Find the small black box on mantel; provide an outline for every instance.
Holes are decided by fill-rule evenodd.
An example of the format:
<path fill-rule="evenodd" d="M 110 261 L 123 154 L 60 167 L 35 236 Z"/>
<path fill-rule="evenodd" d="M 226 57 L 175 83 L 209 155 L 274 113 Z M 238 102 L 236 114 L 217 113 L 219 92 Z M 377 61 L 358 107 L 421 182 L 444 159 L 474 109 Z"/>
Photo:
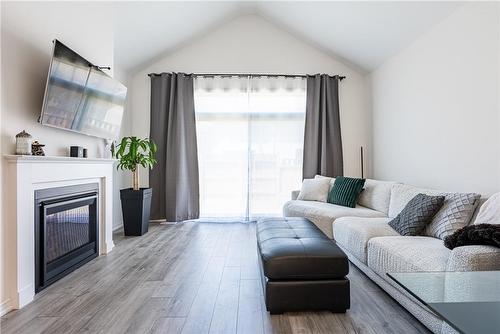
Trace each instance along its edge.
<path fill-rule="evenodd" d="M 74 157 L 83 158 L 84 156 L 84 148 L 79 146 L 70 146 L 70 157 Z"/>

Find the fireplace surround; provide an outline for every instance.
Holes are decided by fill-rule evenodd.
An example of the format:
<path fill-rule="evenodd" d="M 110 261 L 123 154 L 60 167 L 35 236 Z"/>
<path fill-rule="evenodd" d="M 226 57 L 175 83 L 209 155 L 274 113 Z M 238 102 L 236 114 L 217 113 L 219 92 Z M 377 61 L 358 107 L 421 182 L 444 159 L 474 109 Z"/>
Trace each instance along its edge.
<path fill-rule="evenodd" d="M 4 196 L 4 214 L 3 219 L 7 222 L 2 236 L 2 246 L 4 257 L 4 267 L 0 279 L 7 300 L 0 304 L 0 314 L 4 314 L 10 310 L 21 308 L 32 301 L 37 290 L 35 257 L 37 248 L 35 244 L 35 197 L 38 191 L 54 188 L 92 184 L 98 187 L 96 223 L 96 234 L 97 256 L 104 255 L 113 250 L 113 187 L 114 159 L 82 158 L 39 156 L 27 156 L 5 155 L 4 183 L 6 183 L 8 196 Z"/>

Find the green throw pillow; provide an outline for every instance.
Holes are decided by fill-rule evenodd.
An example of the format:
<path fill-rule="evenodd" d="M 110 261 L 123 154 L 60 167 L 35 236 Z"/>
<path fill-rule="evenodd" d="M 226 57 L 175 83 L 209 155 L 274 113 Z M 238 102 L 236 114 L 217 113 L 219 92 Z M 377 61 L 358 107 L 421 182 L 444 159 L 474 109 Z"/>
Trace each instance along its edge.
<path fill-rule="evenodd" d="M 354 178 L 344 177 L 337 177 L 335 180 L 334 185 L 328 196 L 327 202 L 333 204 L 354 208 L 356 205 L 358 197 L 364 187 L 365 179 Z"/>

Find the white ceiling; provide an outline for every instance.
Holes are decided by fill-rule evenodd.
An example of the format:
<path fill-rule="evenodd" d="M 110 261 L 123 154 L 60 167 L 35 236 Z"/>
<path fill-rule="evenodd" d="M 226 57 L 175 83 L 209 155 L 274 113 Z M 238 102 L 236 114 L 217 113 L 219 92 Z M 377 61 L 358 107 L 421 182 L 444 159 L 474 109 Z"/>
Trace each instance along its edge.
<path fill-rule="evenodd" d="M 147 63 L 159 55 L 172 51 L 188 42 L 193 38 L 220 25 L 237 16 L 252 13 L 260 15 L 288 31 L 324 50 L 334 54 L 367 71 L 371 71 L 412 42 L 420 35 L 442 20 L 462 3 L 455 2 L 272 2 L 124 2 L 116 3 L 115 20 L 115 52 L 117 65 L 128 71 Z"/>

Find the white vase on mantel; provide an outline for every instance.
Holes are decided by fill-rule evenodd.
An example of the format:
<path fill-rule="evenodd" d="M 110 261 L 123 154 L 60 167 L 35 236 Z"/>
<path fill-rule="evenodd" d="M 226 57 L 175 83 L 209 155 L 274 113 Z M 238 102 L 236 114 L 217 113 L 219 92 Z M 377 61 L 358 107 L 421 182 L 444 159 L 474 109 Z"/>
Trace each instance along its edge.
<path fill-rule="evenodd" d="M 105 145 L 103 154 L 103 158 L 106 159 L 111 159 L 112 157 L 111 151 L 111 147 L 113 142 L 113 140 L 107 139 L 105 141 Z"/>

